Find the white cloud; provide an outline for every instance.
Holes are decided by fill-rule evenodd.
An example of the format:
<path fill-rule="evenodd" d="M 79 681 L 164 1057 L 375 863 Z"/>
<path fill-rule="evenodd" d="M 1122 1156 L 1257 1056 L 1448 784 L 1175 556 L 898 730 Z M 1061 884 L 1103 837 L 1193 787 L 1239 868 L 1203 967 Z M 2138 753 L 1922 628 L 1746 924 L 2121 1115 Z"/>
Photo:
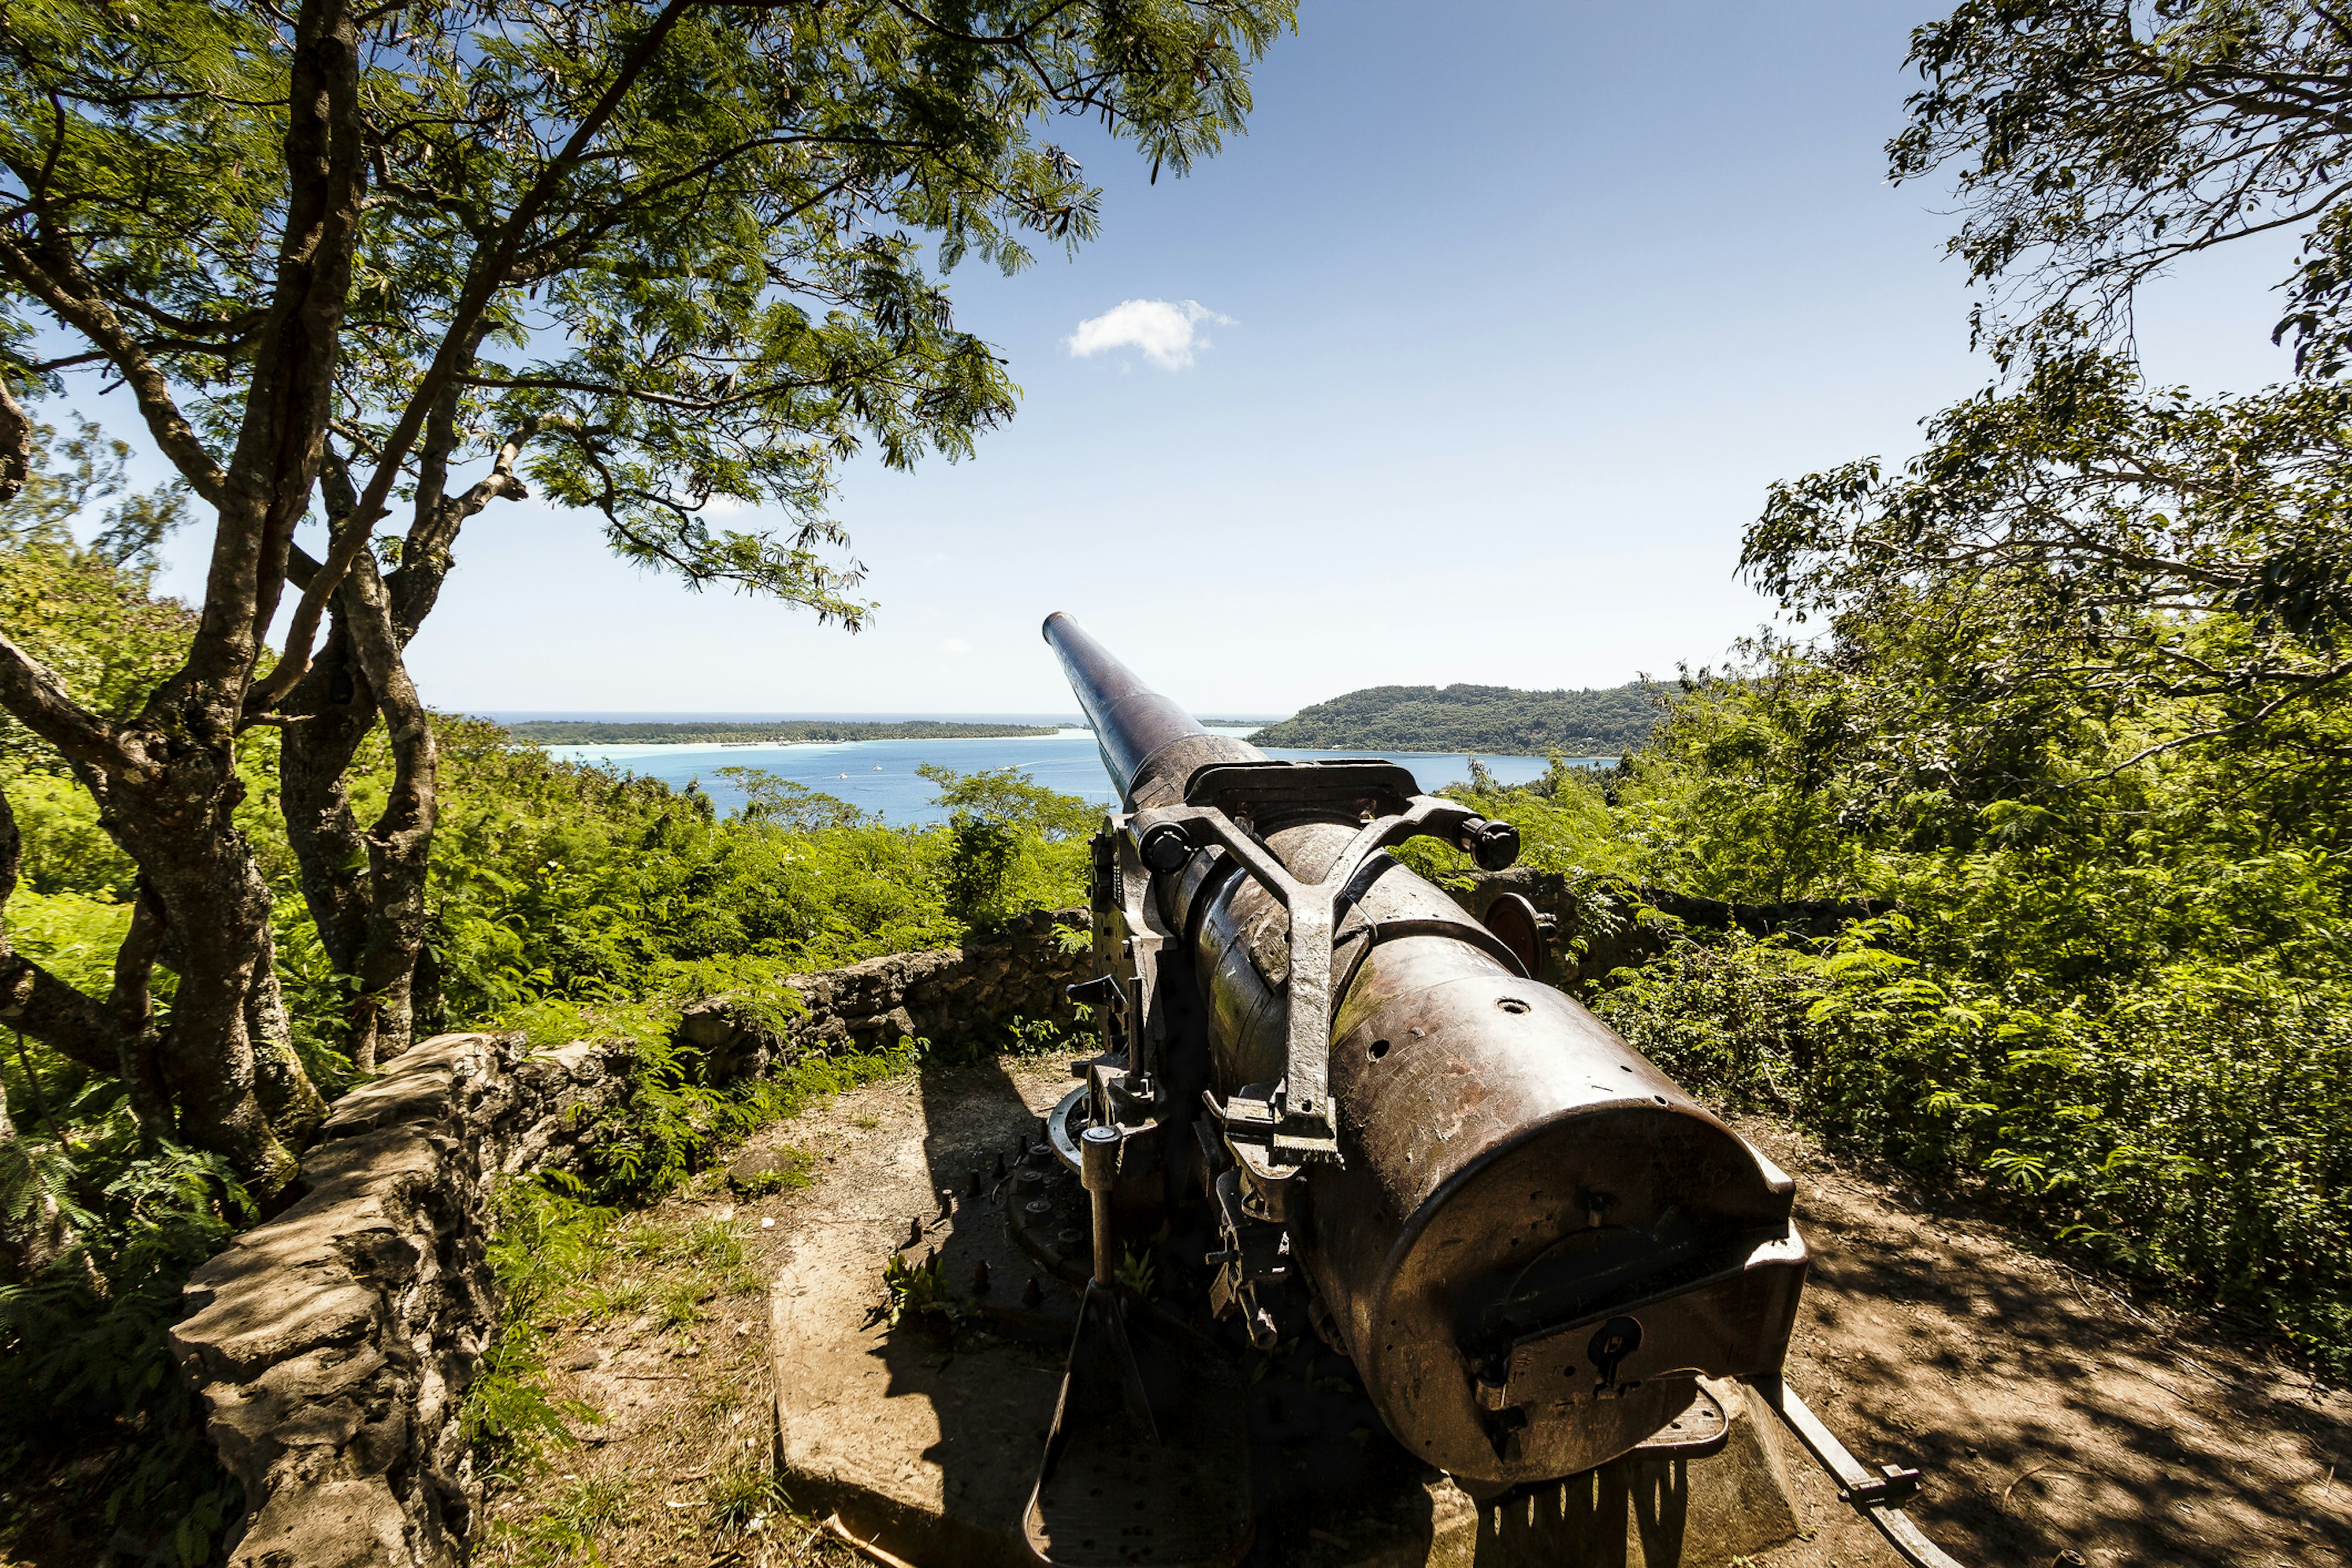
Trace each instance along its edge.
<path fill-rule="evenodd" d="M 1205 336 L 1196 336 L 1195 328 L 1204 321 L 1231 325 L 1234 320 L 1207 309 L 1195 300 L 1129 300 L 1099 316 L 1082 321 L 1066 344 L 1073 357 L 1084 357 L 1126 345 L 1137 348 L 1161 368 L 1173 371 L 1192 365 L 1194 348 L 1210 346 Z"/>
<path fill-rule="evenodd" d="M 949 654 L 961 655 L 967 654 L 971 651 L 968 640 L 958 638 L 950 638 L 940 643 L 940 650 Z"/>

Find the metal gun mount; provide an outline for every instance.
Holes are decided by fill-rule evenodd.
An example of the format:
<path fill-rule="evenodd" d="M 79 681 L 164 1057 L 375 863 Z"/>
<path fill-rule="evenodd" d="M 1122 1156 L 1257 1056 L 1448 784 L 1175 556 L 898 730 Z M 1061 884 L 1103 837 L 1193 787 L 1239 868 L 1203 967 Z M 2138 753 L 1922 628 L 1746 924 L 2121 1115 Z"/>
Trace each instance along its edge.
<path fill-rule="evenodd" d="M 1046 1147 L 1088 1196 L 1086 1307 L 1024 1528 L 1033 1555 L 1052 1568 L 1128 1563 L 1230 1565 L 1251 1539 L 1245 1396 L 1227 1351 L 1119 1284 L 1119 1258 L 1155 1237 L 1201 1234 L 1206 1314 L 1266 1350 L 1303 1322 L 1356 1364 L 1368 1397 L 1403 1448 L 1484 1495 L 1631 1455 L 1696 1458 L 1721 1448 L 1730 1423 L 1698 1378 L 1748 1378 L 1910 1563 L 1955 1568 L 1899 1511 L 1917 1476 L 1864 1471 L 1779 1377 L 1808 1258 L 1790 1219 L 1791 1182 L 1573 1000 L 1540 983 L 1543 931 L 1523 901 L 1475 919 L 1383 852 L 1419 836 L 1453 845 L 1492 871 L 1517 858 L 1516 830 L 1420 788 L 1407 770 L 1380 759 L 1283 763 L 1202 729 L 1062 616 L 1045 623 L 1122 797 L 1091 844 L 1094 979 L 1070 989 L 1101 1021 L 1101 1050 L 1072 1067 L 1082 1082 L 1046 1116 Z M 1009 1206 L 1015 1234 L 1038 1259 L 1072 1273 L 1079 1234 L 1042 1197 Z"/>
<path fill-rule="evenodd" d="M 1328 1086 L 1328 1046 L 1332 997 L 1345 990 L 1345 977 L 1333 973 L 1349 952 L 1359 959 L 1376 937 L 1371 923 L 1359 920 L 1341 941 L 1336 928 L 1343 914 L 1352 913 L 1373 854 L 1415 837 L 1432 837 L 1473 852 L 1484 869 L 1502 870 L 1517 857 L 1517 830 L 1477 816 L 1457 803 L 1415 793 L 1405 770 L 1377 761 L 1211 764 L 1196 771 L 1186 788 L 1186 805 L 1112 816 L 1108 830 L 1132 840 L 1144 865 L 1162 873 L 1179 871 L 1194 854 L 1220 849 L 1281 903 L 1287 916 L 1287 1016 L 1285 1070 L 1263 1099 L 1243 1090 L 1223 1105 L 1208 1101 L 1257 1190 L 1291 1180 L 1305 1163 L 1342 1161 Z M 1259 823 L 1285 826 L 1307 820 L 1361 824 L 1339 857 L 1312 883 L 1293 876 L 1257 837 Z M 1518 965 L 1521 961 L 1476 924 L 1465 919 L 1445 928 Z"/>
<path fill-rule="evenodd" d="M 1222 1100 L 1207 1087 L 1200 1099 L 1216 1131 L 1200 1130 L 1223 1237 L 1210 1301 L 1220 1319 L 1239 1311 L 1255 1344 L 1274 1342 L 1273 1317 L 1255 1302 L 1256 1289 L 1293 1279 L 1290 1238 L 1282 1227 L 1294 1215 L 1293 1187 L 1308 1164 L 1344 1164 L 1329 1080 L 1330 1009 L 1378 942 L 1411 935 L 1444 934 L 1491 955 L 1524 978 L 1540 965 L 1540 954 L 1516 950 L 1469 917 L 1439 913 L 1382 922 L 1363 917 L 1359 903 L 1379 852 L 1416 837 L 1431 837 L 1469 852 L 1485 870 L 1505 869 L 1517 857 L 1517 831 L 1448 799 L 1419 794 L 1408 771 L 1377 758 L 1332 761 L 1213 763 L 1194 770 L 1181 805 L 1109 814 L 1094 845 L 1097 952 L 1108 972 L 1070 994 L 1105 1009 L 1104 1055 L 1087 1065 L 1090 1090 L 1070 1096 L 1049 1120 L 1056 1149 L 1076 1149 L 1078 1122 L 1118 1125 L 1130 1138 L 1158 1131 L 1152 1107 L 1165 1074 L 1170 1013 L 1160 994 L 1163 952 L 1175 938 L 1158 915 L 1148 874 L 1176 875 L 1195 860 L 1225 857 L 1279 903 L 1287 919 L 1282 971 L 1288 1000 L 1281 1070 L 1269 1081 L 1241 1086 Z M 1344 825 L 1353 835 L 1313 881 L 1294 875 L 1268 848 L 1262 836 L 1312 822 Z"/>

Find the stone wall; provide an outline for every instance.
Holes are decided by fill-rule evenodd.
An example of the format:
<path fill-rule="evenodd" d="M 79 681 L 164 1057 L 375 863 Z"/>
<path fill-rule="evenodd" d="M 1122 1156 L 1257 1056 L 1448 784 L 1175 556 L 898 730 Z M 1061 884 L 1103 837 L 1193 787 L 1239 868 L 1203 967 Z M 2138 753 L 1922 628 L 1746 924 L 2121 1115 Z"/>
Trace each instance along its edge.
<path fill-rule="evenodd" d="M 515 1037 L 468 1033 L 428 1039 L 396 1059 L 384 1076 L 342 1098 L 301 1163 L 302 1195 L 278 1217 L 248 1232 L 197 1270 L 185 1288 L 186 1316 L 173 1331 L 173 1350 L 207 1405 L 209 1436 L 247 1495 L 247 1526 L 229 1558 L 232 1568 L 348 1568 L 460 1563 L 480 1489 L 457 1418 L 473 1365 L 497 1327 L 497 1294 L 485 1260 L 490 1188 L 499 1178 L 567 1163 L 583 1131 L 574 1111 L 610 1104 L 626 1091 L 625 1060 L 593 1044 L 525 1058 Z"/>
<path fill-rule="evenodd" d="M 805 1010 L 788 1023 L 782 1040 L 751 1022 L 725 997 L 689 1006 L 679 1032 L 705 1052 L 709 1072 L 720 1079 L 764 1071 L 774 1062 L 806 1049 L 846 1046 L 864 1049 L 892 1045 L 902 1037 L 949 1045 L 993 1042 L 1016 1020 L 1076 1026 L 1076 1015 L 1063 988 L 1093 975 L 1088 948 L 1065 944 L 1088 931 L 1090 917 L 1084 909 L 1032 911 L 1013 921 L 1003 932 L 959 949 L 887 955 L 835 970 L 790 977 Z"/>
<path fill-rule="evenodd" d="M 491 1190 L 499 1180 L 571 1163 L 597 1110 L 621 1101 L 630 1082 L 626 1053 L 586 1043 L 526 1057 L 516 1036 L 438 1036 L 395 1059 L 383 1077 L 341 1099 L 301 1164 L 301 1195 L 284 1214 L 244 1235 L 190 1278 L 173 1348 L 207 1405 L 209 1435 L 247 1495 L 247 1527 L 229 1556 L 230 1568 L 437 1568 L 464 1563 L 481 1489 L 457 1424 L 464 1389 L 498 1322 L 497 1291 L 485 1259 Z M 688 1008 L 680 1029 L 717 1079 L 758 1072 L 807 1051 L 894 1043 L 901 1036 L 945 1043 L 987 1040 L 1015 1020 L 1076 1022 L 1062 986 L 1088 976 L 1086 950 L 1066 951 L 1064 932 L 1087 929 L 1083 910 L 1025 915 L 999 935 L 959 950 L 895 955 L 790 980 L 805 1005 L 780 1038 L 742 1020 L 725 998 Z"/>

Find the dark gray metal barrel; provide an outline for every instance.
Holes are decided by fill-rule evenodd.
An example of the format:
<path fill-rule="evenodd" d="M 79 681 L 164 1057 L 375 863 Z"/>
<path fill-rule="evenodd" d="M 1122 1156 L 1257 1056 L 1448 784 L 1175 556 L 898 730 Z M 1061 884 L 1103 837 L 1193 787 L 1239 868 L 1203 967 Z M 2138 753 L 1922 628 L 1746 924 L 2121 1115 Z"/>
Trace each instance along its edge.
<path fill-rule="evenodd" d="M 1265 753 L 1239 740 L 1213 735 L 1170 699 L 1151 689 L 1066 613 L 1057 612 L 1045 618 L 1042 635 L 1056 653 L 1098 744 L 1108 772 L 1129 806 L 1180 805 L 1185 780 L 1195 768 L 1211 762 L 1263 762 Z"/>
<path fill-rule="evenodd" d="M 1554 1479 L 1601 1465 L 1657 1434 L 1696 1397 L 1696 1377 L 1776 1373 L 1783 1360 L 1807 1264 L 1788 1178 L 1572 997 L 1521 976 L 1458 929 L 1465 918 L 1447 895 L 1384 853 L 1372 860 L 1349 910 L 1368 945 L 1351 977 L 1334 976 L 1328 1065 L 1342 1161 L 1310 1168 L 1289 1235 L 1322 1314 L 1318 1329 L 1352 1358 L 1391 1431 L 1410 1452 L 1457 1476 L 1496 1486 Z M 1222 853 L 1197 853 L 1153 875 L 1150 895 L 1189 971 L 1208 1059 L 1198 1070 L 1221 1100 L 1286 1073 L 1290 994 L 1286 913 L 1277 896 Z M 1129 809 L 1181 805 L 1184 784 L 1202 763 L 1264 760 L 1253 746 L 1212 734 L 1137 677 L 1064 614 L 1045 624 Z M 1349 815 L 1268 826 L 1263 843 L 1296 879 L 1318 881 L 1361 828 Z"/>

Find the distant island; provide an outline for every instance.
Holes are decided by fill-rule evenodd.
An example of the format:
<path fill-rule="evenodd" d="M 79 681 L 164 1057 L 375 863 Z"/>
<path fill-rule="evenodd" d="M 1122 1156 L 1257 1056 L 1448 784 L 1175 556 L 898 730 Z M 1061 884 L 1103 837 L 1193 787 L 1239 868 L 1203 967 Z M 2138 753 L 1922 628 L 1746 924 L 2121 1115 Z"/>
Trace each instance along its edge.
<path fill-rule="evenodd" d="M 1055 726 L 920 720 L 887 722 L 833 721 L 781 721 L 745 722 L 690 721 L 642 722 L 538 720 L 509 722 L 503 727 L 518 741 L 541 745 L 674 744 L 741 744 L 1051 736 L 1058 731 Z"/>
<path fill-rule="evenodd" d="M 1389 686 L 1361 689 L 1305 709 L 1290 719 L 1258 731 L 1249 737 L 1255 744 L 1288 748 L 1540 755 L 1555 751 L 1570 755 L 1618 755 L 1644 744 L 1658 719 L 1655 684 L 1632 682 L 1612 689 L 1538 691 L 1462 684 L 1444 688 Z"/>

